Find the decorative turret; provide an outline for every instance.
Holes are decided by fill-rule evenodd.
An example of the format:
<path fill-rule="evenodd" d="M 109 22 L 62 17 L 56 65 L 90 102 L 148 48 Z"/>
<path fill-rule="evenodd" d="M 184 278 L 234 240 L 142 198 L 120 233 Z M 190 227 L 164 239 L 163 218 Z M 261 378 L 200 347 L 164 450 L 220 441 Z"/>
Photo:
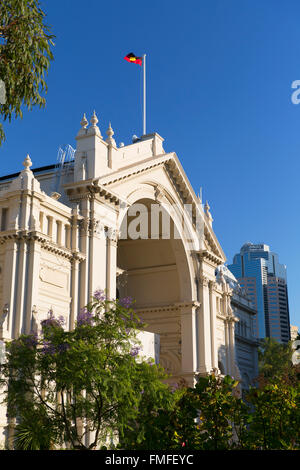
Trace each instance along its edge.
<path fill-rule="evenodd" d="M 75 157 L 75 164 L 74 181 L 81 181 L 79 180 L 94 178 L 106 173 L 110 168 L 108 164 L 109 158 L 109 150 L 110 144 L 103 140 L 98 124 L 99 121 L 95 110 L 90 118 L 90 125 L 88 128 L 88 122 L 85 113 L 80 123 L 81 127 L 76 137 L 77 143 Z M 112 138 L 113 133 L 110 137 L 111 141 L 115 141 Z"/>

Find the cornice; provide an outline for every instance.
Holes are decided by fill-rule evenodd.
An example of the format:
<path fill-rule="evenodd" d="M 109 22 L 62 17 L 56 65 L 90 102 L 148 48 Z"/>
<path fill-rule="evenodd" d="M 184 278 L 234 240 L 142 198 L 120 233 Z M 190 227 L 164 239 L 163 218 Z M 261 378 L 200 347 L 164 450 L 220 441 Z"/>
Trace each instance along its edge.
<path fill-rule="evenodd" d="M 192 308 L 196 308 L 200 306 L 200 302 L 196 301 L 191 301 L 193 302 L 180 302 L 172 304 L 166 305 L 161 305 L 146 307 L 145 308 L 141 307 L 137 308 L 136 311 L 140 313 L 144 312 L 145 313 L 163 312 L 174 311 L 179 311 L 183 309 Z"/>
<path fill-rule="evenodd" d="M 76 201 L 82 199 L 99 197 L 99 198 L 116 206 L 126 203 L 120 196 L 114 193 L 99 183 L 100 178 L 95 178 L 74 183 L 70 183 L 63 185 L 66 193 L 70 200 L 71 201 Z"/>
<path fill-rule="evenodd" d="M 205 260 L 209 262 L 214 266 L 216 267 L 223 263 L 223 259 L 212 252 L 208 250 L 195 250 L 194 253 L 197 254 L 200 260 Z"/>
<path fill-rule="evenodd" d="M 80 261 L 80 262 L 86 259 L 85 255 L 77 250 L 71 250 L 65 247 L 53 243 L 49 237 L 39 232 L 35 231 L 12 231 L 8 232 L 2 232 L 0 235 L 0 244 L 4 244 L 8 241 L 12 240 L 17 241 L 28 241 L 26 242 L 34 241 L 40 244 L 41 248 L 45 250 L 53 253 L 70 260 L 74 259 Z"/>

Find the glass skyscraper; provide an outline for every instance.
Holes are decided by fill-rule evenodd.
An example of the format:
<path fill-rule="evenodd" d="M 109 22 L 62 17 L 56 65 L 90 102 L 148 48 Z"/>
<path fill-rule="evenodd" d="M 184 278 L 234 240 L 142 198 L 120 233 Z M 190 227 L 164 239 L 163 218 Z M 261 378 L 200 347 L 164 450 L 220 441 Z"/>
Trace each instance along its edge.
<path fill-rule="evenodd" d="M 254 333 L 259 338 L 272 337 L 280 342 L 287 343 L 290 339 L 290 326 L 287 285 L 286 266 L 279 263 L 277 254 L 270 251 L 269 245 L 261 244 L 253 244 L 249 242 L 243 245 L 239 253 L 234 256 L 233 263 L 227 266 L 238 280 L 240 284 L 247 292 L 255 306 L 258 312 L 254 322 Z"/>

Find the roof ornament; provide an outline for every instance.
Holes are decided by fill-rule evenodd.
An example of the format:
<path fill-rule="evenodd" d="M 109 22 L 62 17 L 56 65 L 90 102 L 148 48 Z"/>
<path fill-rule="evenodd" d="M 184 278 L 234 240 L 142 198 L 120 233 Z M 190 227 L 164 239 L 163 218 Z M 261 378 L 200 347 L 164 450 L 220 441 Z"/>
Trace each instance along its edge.
<path fill-rule="evenodd" d="M 94 111 L 90 122 L 93 127 L 96 127 L 97 123 L 99 122 L 97 117 L 96 114 L 95 109 Z"/>
<path fill-rule="evenodd" d="M 97 125 L 97 124 L 99 121 L 96 114 L 95 109 L 94 111 L 90 121 L 91 126 L 88 130 L 88 134 L 96 135 L 100 137 L 101 138 L 102 136 L 99 128 Z"/>
<path fill-rule="evenodd" d="M 86 117 L 86 114 L 84 113 L 83 117 L 80 123 L 81 127 L 84 129 L 86 129 L 87 125 L 88 125 L 88 121 Z"/>
<path fill-rule="evenodd" d="M 32 166 L 32 162 L 28 153 L 23 163 L 23 165 L 25 168 L 26 169 L 22 171 L 29 171 L 31 166 Z"/>
<path fill-rule="evenodd" d="M 113 139 L 114 132 L 111 126 L 111 122 L 109 122 L 109 126 L 106 132 L 106 133 L 108 137 L 107 136 L 106 142 L 110 145 L 112 145 L 116 147 L 116 143 L 114 137 Z"/>

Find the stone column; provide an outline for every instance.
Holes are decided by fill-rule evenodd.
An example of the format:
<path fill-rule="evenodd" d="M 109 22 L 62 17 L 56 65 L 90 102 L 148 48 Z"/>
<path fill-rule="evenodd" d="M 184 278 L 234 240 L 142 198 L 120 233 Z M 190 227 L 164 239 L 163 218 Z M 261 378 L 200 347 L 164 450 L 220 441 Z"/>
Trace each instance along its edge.
<path fill-rule="evenodd" d="M 88 302 L 88 274 L 89 266 L 88 268 L 89 258 L 89 239 L 88 235 L 89 225 L 89 199 L 87 198 L 81 201 L 81 213 L 83 218 L 80 222 L 80 236 L 81 252 L 85 254 L 85 259 L 80 265 L 80 270 L 79 274 L 80 278 L 80 299 L 79 304 L 82 309 Z"/>
<path fill-rule="evenodd" d="M 230 360 L 230 375 L 234 376 L 235 374 L 235 337 L 234 333 L 235 323 L 235 318 L 234 316 L 230 316 L 228 320 L 229 338 L 229 344 L 230 356 L 229 354 Z"/>
<path fill-rule="evenodd" d="M 27 243 L 25 239 L 20 239 L 18 246 L 17 260 L 18 258 L 17 267 L 17 287 L 16 304 L 14 314 L 13 337 L 15 338 L 19 337 L 23 328 L 22 322 L 24 313 L 26 313 L 22 311 L 27 308 L 24 305 L 25 287 L 24 289 L 26 279 L 27 249 Z"/>
<path fill-rule="evenodd" d="M 71 306 L 70 310 L 69 327 L 70 330 L 73 330 L 75 326 L 75 320 L 77 319 L 78 297 L 78 290 L 79 268 L 79 261 L 77 257 L 75 256 L 74 255 L 71 261 Z"/>
<path fill-rule="evenodd" d="M 229 336 L 229 332 L 228 323 L 227 319 L 225 320 L 224 321 L 225 337 L 225 341 L 226 359 L 226 369 L 225 373 L 231 375 L 231 362 L 230 355 Z"/>
<path fill-rule="evenodd" d="M 40 266 L 41 248 L 40 244 L 36 239 L 32 238 L 29 243 L 28 271 L 28 279 L 26 288 L 27 290 L 27 295 L 26 310 L 24 313 L 24 318 L 23 322 L 25 335 L 31 331 L 32 327 L 32 311 L 34 306 L 38 307 L 38 294 L 39 278 Z"/>
<path fill-rule="evenodd" d="M 182 375 L 187 382 L 189 386 L 194 386 L 195 380 L 195 374 L 197 371 L 197 339 L 196 316 L 196 312 L 200 305 L 198 302 L 190 304 L 179 304 L 180 311 L 181 331 L 181 359 Z"/>
<path fill-rule="evenodd" d="M 198 369 L 201 374 L 206 374 L 210 372 L 212 368 L 211 355 L 211 337 L 210 300 L 208 284 L 209 284 L 209 279 L 201 274 L 198 278 L 198 289 L 199 293 L 198 297 L 201 305 L 197 313 L 197 320 L 198 352 Z"/>
<path fill-rule="evenodd" d="M 212 368 L 214 368 L 218 369 L 218 352 L 217 348 L 216 329 L 216 297 L 214 294 L 214 290 L 217 284 L 213 281 L 209 281 L 209 289 L 210 311 L 210 319 L 211 341 L 211 356 Z"/>
<path fill-rule="evenodd" d="M 17 253 L 17 244 L 15 240 L 8 240 L 5 245 L 5 259 L 4 263 L 3 284 L 3 305 L 6 305 L 8 309 L 8 314 L 6 317 L 3 327 L 3 337 L 9 339 L 13 337 L 12 327 L 13 325 L 13 321 L 15 290 L 16 267 Z"/>
<path fill-rule="evenodd" d="M 96 289 L 101 289 L 105 290 L 107 281 L 107 241 L 106 237 L 104 233 L 104 225 L 97 219 L 93 218 L 90 223 L 89 255 L 89 299 L 91 298 Z"/>
<path fill-rule="evenodd" d="M 116 288 L 117 266 L 117 231 L 113 229 L 108 229 L 107 234 L 107 261 L 106 274 L 107 272 L 106 279 L 106 286 L 107 298 L 112 300 L 116 298 Z"/>

